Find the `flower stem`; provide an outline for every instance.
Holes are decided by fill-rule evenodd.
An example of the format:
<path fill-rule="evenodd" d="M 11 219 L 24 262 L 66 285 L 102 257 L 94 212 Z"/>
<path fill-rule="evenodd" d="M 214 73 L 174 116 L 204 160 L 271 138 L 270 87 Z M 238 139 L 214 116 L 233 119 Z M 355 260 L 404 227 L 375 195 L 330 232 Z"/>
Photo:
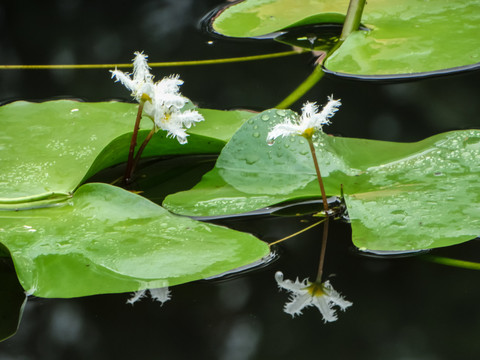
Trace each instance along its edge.
<path fill-rule="evenodd" d="M 219 64 L 241 62 L 260 60 L 269 59 L 288 56 L 301 54 L 301 52 L 295 51 L 285 51 L 287 52 L 282 52 L 267 54 L 249 56 L 218 59 L 199 60 L 187 61 L 163 62 L 148 63 L 150 67 L 162 67 L 185 66 L 210 65 Z M 122 63 L 123 64 L 78 64 L 46 65 L 0 65 L 0 70 L 31 69 L 95 69 L 128 68 L 134 66 L 130 63 L 126 64 Z"/>
<path fill-rule="evenodd" d="M 358 29 L 360 25 L 364 7 L 366 0 L 350 0 L 350 1 L 342 31 L 340 38 L 340 41 L 343 42 L 350 34 Z"/>
<path fill-rule="evenodd" d="M 324 208 L 327 218 L 328 216 L 328 209 L 329 211 L 328 203 L 324 187 L 322 178 L 317 160 L 315 148 L 311 137 L 306 137 L 307 141 L 308 141 L 312 157 L 314 163 L 318 181 L 320 188 L 321 191 Z"/>
<path fill-rule="evenodd" d="M 323 77 L 324 73 L 322 69 L 322 63 L 315 66 L 313 71 L 298 87 L 283 100 L 274 107 L 280 109 L 284 109 L 288 108 L 299 99 L 304 95 Z"/>
<path fill-rule="evenodd" d="M 326 251 L 327 240 L 328 238 L 328 233 L 329 217 L 326 217 L 325 220 L 323 231 L 322 245 L 321 250 L 319 262 L 319 265 L 317 273 L 317 277 L 315 282 L 322 283 L 323 270 Z"/>
<path fill-rule="evenodd" d="M 146 146 L 155 133 L 156 128 L 154 126 L 145 139 L 139 148 L 137 152 L 132 166 L 131 173 L 133 174 L 134 171 L 137 165 Z"/>
<path fill-rule="evenodd" d="M 430 255 L 424 255 L 419 258 L 435 263 L 450 266 L 467 269 L 474 270 L 480 270 L 480 263 L 449 258 L 440 256 Z"/>
<path fill-rule="evenodd" d="M 140 100 L 136 119 L 130 145 L 126 169 L 124 177 L 124 183 L 130 183 L 131 179 L 134 169 L 134 154 L 137 143 L 138 132 L 145 102 L 145 100 Z"/>

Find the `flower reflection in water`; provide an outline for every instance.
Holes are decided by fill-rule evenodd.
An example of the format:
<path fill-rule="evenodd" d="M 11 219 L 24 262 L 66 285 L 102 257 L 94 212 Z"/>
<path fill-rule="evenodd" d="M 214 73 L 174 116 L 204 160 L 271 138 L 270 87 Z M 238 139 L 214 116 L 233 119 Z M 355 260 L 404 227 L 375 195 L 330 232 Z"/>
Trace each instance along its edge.
<path fill-rule="evenodd" d="M 322 314 L 324 322 L 332 322 L 337 320 L 337 316 L 334 307 L 336 305 L 343 311 L 353 304 L 346 300 L 336 291 L 333 288 L 329 281 L 321 282 L 311 282 L 306 279 L 300 282 L 297 277 L 295 282 L 288 280 L 284 280 L 283 273 L 278 271 L 275 276 L 278 286 L 290 292 L 290 302 L 285 304 L 284 311 L 293 316 L 302 314 L 302 309 L 311 306 L 316 306 Z"/>
<path fill-rule="evenodd" d="M 147 295 L 147 291 L 149 292 L 152 299 L 161 303 L 162 306 L 164 302 L 165 302 L 171 299 L 171 293 L 168 287 L 162 287 L 164 288 L 150 289 L 146 289 L 135 292 L 133 296 L 126 302 L 132 305 Z"/>

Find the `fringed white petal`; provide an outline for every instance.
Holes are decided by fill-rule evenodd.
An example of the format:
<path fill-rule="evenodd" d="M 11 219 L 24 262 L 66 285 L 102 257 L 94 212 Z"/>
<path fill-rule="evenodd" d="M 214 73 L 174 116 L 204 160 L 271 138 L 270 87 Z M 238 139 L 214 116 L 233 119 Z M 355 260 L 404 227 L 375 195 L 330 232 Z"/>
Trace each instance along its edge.
<path fill-rule="evenodd" d="M 353 305 L 352 303 L 344 299 L 342 295 L 335 290 L 334 290 L 329 281 L 327 281 L 323 284 L 324 286 L 324 290 L 328 297 L 330 302 L 340 307 L 341 310 L 344 311 L 349 307 Z"/>
<path fill-rule="evenodd" d="M 290 280 L 284 280 L 283 272 L 279 271 L 278 270 L 275 274 L 275 280 L 276 280 L 279 287 L 289 291 L 293 293 L 295 293 L 299 291 L 307 291 L 303 289 L 308 286 L 308 279 L 304 279 L 301 283 L 297 278 L 295 282 L 293 282 Z"/>
<path fill-rule="evenodd" d="M 178 142 L 182 145 L 187 143 L 187 137 L 189 136 L 183 128 L 172 128 L 168 129 L 164 129 L 168 131 L 167 136 L 168 137 L 176 138 Z"/>
<path fill-rule="evenodd" d="M 322 315 L 324 322 L 332 322 L 337 320 L 337 317 L 335 311 L 332 306 L 332 304 L 330 303 L 328 298 L 324 295 L 322 296 L 316 296 L 312 297 L 312 305 L 316 306 Z"/>
<path fill-rule="evenodd" d="M 169 108 L 173 107 L 177 110 L 179 110 L 183 108 L 188 101 L 189 100 L 185 97 L 181 95 L 173 93 L 167 93 L 159 92 L 158 89 L 155 92 L 155 101 L 158 107 L 159 106 L 163 106 Z"/>
<path fill-rule="evenodd" d="M 284 137 L 292 135 L 298 135 L 302 134 L 305 129 L 302 128 L 301 125 L 292 123 L 289 119 L 286 122 L 275 125 L 273 129 L 268 133 L 267 138 L 267 142 L 269 142 L 273 141 L 279 137 L 281 136 Z"/>
<path fill-rule="evenodd" d="M 188 129 L 193 125 L 198 122 L 204 121 L 204 119 L 202 115 L 196 111 L 194 110 L 187 110 L 183 112 L 177 112 L 173 114 L 172 115 L 170 121 L 174 121 L 178 124 L 180 124 Z"/>
<path fill-rule="evenodd" d="M 324 123 L 322 124 L 329 124 L 330 122 L 328 119 L 334 116 L 334 115 L 338 110 L 338 109 L 341 105 L 341 101 L 339 100 L 334 100 L 332 95 L 328 98 L 329 102 L 324 106 L 319 116 L 323 119 Z"/>
<path fill-rule="evenodd" d="M 290 298 L 290 302 L 286 303 L 284 307 L 284 311 L 289 314 L 293 316 L 302 314 L 302 309 L 311 305 L 312 297 L 307 291 L 306 293 L 300 294 L 293 294 Z"/>
<path fill-rule="evenodd" d="M 130 77 L 129 74 L 116 69 L 117 70 L 110 71 L 112 74 L 112 78 L 116 78 L 115 82 L 119 82 L 123 85 L 129 90 L 133 92 L 136 88 L 136 84 L 134 82 Z"/>
<path fill-rule="evenodd" d="M 318 107 L 315 102 L 307 102 L 303 105 L 302 110 L 302 116 L 305 117 L 311 117 L 317 113 L 318 111 Z"/>
<path fill-rule="evenodd" d="M 135 57 L 133 60 L 133 77 L 134 81 L 139 82 L 148 82 L 153 80 L 153 75 L 150 74 L 150 68 L 147 62 L 149 56 L 142 53 L 144 52 L 135 52 Z"/>
<path fill-rule="evenodd" d="M 168 77 L 164 77 L 161 81 L 157 83 L 161 91 L 165 93 L 178 93 L 179 91 L 179 86 L 181 86 L 184 82 L 179 77 L 179 75 L 171 75 Z"/>

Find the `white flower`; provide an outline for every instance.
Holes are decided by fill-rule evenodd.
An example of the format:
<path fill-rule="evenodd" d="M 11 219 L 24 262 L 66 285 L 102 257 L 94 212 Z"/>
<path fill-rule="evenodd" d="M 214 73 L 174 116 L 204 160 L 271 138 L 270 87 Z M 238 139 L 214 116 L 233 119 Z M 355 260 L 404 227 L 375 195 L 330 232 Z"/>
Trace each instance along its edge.
<path fill-rule="evenodd" d="M 337 316 L 333 308 L 336 304 L 343 312 L 347 308 L 352 305 L 352 303 L 344 299 L 339 293 L 334 290 L 329 281 L 322 283 L 313 283 L 305 279 L 301 282 L 297 278 L 295 282 L 283 279 L 283 273 L 279 271 L 274 275 L 279 287 L 291 292 L 290 302 L 286 303 L 284 309 L 285 312 L 293 316 L 298 315 L 302 313 L 302 309 L 311 306 L 316 306 L 321 313 L 325 322 L 332 322 L 337 320 Z"/>
<path fill-rule="evenodd" d="M 148 290 L 152 299 L 161 303 L 162 306 L 164 302 L 165 302 L 171 299 L 171 293 L 168 288 L 169 287 L 162 287 L 164 288 L 150 289 L 146 289 L 135 292 L 133 295 L 127 302 L 128 303 L 133 305 L 133 304 L 141 299 L 146 296 Z"/>
<path fill-rule="evenodd" d="M 303 105 L 301 116 L 294 119 L 287 118 L 285 122 L 275 125 L 273 129 L 269 133 L 267 137 L 267 142 L 272 143 L 277 138 L 281 136 L 300 135 L 309 138 L 318 130 L 322 130 L 323 125 L 331 124 L 329 120 L 335 113 L 341 104 L 340 100 L 334 100 L 331 96 L 328 98 L 329 102 L 323 107 L 322 112 L 318 113 L 318 106 L 314 103 L 308 102 Z"/>
<path fill-rule="evenodd" d="M 184 82 L 176 75 L 172 75 L 154 83 L 154 76 L 149 72 L 150 68 L 147 63 L 148 56 L 136 51 L 133 63 L 134 69 L 132 74 L 125 73 L 116 69 L 112 73 L 112 77 L 123 84 L 126 88 L 130 90 L 133 97 L 138 101 L 144 101 L 143 113 L 152 119 L 155 127 L 155 131 L 161 129 L 168 132 L 167 136 L 175 137 L 182 144 L 186 143 L 188 134 L 184 131 L 196 123 L 204 120 L 203 116 L 194 110 L 181 111 L 190 100 L 181 94 L 179 88 Z"/>

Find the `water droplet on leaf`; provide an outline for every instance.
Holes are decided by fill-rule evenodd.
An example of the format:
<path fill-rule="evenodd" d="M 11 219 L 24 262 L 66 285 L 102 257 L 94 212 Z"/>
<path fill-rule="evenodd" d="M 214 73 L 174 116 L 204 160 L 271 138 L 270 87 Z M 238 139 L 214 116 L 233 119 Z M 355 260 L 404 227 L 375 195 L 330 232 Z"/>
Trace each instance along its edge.
<path fill-rule="evenodd" d="M 253 164 L 259 160 L 259 156 L 258 155 L 254 153 L 250 153 L 249 155 L 248 153 L 245 159 L 246 163 L 251 165 Z"/>

